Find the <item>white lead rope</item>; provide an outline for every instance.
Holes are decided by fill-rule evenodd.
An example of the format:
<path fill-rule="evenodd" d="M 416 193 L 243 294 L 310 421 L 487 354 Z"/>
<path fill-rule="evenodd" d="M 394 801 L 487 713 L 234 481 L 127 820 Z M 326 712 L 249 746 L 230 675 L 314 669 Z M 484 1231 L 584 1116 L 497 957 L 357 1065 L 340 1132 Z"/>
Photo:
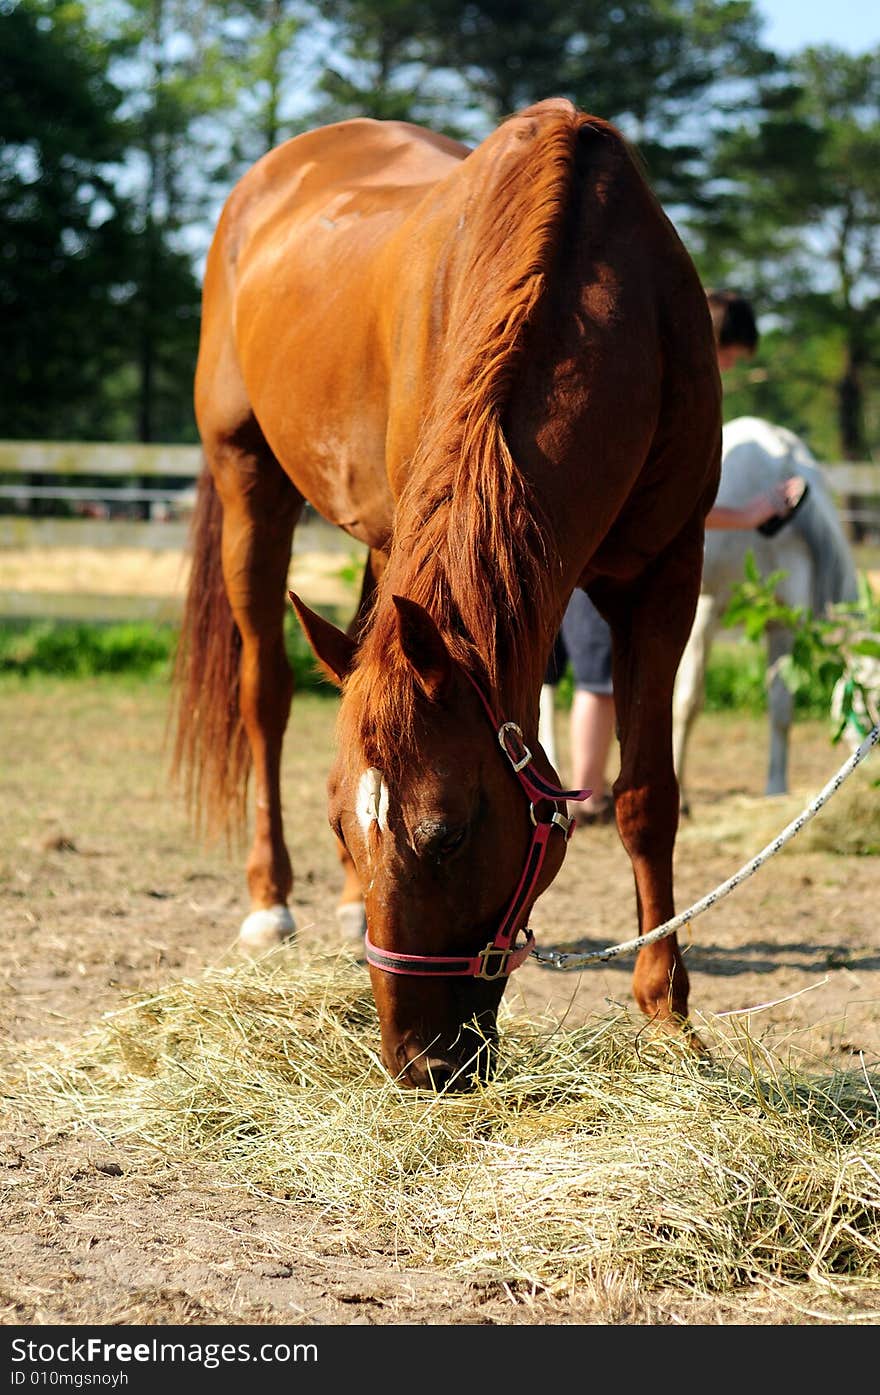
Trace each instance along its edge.
<path fill-rule="evenodd" d="M 723 898 L 750 876 L 797 834 L 839 788 L 880 738 L 880 726 L 875 726 L 855 752 L 844 764 L 808 807 L 770 843 L 726 881 L 692 906 L 647 934 L 598 951 L 581 953 L 534 949 L 531 956 L 543 966 L 558 969 L 577 969 L 590 962 L 605 961 L 627 952 L 639 950 L 660 939 L 670 935 Z"/>

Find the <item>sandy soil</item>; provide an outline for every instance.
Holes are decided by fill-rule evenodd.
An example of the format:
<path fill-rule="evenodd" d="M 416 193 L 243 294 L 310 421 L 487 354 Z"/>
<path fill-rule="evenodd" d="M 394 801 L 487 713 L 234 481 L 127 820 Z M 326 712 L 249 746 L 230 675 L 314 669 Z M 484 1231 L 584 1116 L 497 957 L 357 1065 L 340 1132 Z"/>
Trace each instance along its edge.
<path fill-rule="evenodd" d="M 436 1270 L 405 1270 L 354 1232 L 329 1229 L 319 1216 L 245 1193 L 210 1168 L 171 1166 L 124 1141 L 46 1131 L 17 1116 L 8 1122 L 0 1147 L 4 1223 L 0 1246 L 0 1320 L 9 1324 L 102 1323 L 773 1324 L 810 1320 L 776 1296 L 754 1291 L 721 1301 L 689 1299 L 680 1293 L 639 1294 L 612 1286 L 563 1299 L 514 1291 Z M 204 848 L 193 838 L 167 779 L 163 744 L 167 694 L 161 684 L 0 684 L 0 719 L 7 753 L 0 769 L 0 990 L 6 1033 L 15 1042 L 73 1038 L 130 997 L 235 954 L 234 937 L 246 908 L 242 854 Z M 811 848 L 804 835 L 693 927 L 689 956 L 694 1015 L 739 1012 L 766 1044 L 796 1054 L 817 1068 L 880 1056 L 880 944 L 877 933 L 877 859 Z M 799 725 L 793 733 L 791 798 L 762 798 L 766 735 L 761 721 L 704 717 L 698 722 L 691 769 L 693 814 L 680 835 L 677 858 L 678 905 L 686 906 L 722 881 L 764 845 L 820 789 L 845 758 L 818 724 Z M 311 697 L 297 701 L 285 753 L 285 786 L 296 871 L 295 909 L 303 938 L 325 947 L 336 942 L 337 862 L 324 811 L 324 778 L 332 743 L 334 701 Z M 578 832 L 560 876 L 532 916 L 541 943 L 593 949 L 632 936 L 634 900 L 629 866 L 613 828 Z M 514 1008 L 533 1014 L 548 1008 L 571 1024 L 629 998 L 630 956 L 572 975 L 525 966 L 507 990 Z M 559 716 L 559 749 L 565 750 L 564 722 Z M 867 779 L 863 798 L 877 798 Z"/>

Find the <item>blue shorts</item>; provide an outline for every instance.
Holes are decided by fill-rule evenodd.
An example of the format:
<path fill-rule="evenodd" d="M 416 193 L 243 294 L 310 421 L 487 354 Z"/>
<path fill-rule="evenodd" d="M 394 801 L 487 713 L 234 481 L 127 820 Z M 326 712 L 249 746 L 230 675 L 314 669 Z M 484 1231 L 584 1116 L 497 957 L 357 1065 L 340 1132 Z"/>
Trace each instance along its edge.
<path fill-rule="evenodd" d="M 584 591 L 575 588 L 567 606 L 545 675 L 545 682 L 555 684 L 564 672 L 567 661 L 571 661 L 575 688 L 603 695 L 612 695 L 611 642 L 610 628 Z"/>

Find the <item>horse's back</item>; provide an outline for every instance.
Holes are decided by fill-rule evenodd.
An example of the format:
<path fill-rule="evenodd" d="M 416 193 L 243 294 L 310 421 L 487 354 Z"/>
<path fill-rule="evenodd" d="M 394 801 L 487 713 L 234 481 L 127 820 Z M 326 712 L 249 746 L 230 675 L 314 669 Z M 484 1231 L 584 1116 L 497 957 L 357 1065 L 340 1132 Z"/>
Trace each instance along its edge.
<path fill-rule="evenodd" d="M 291 139 L 264 155 L 241 179 L 228 198 L 217 233 L 226 253 L 237 263 L 253 255 L 275 236 L 287 239 L 315 223 L 328 228 L 341 222 L 405 216 L 423 194 L 469 152 L 465 146 L 409 123 L 358 118 L 314 130 Z"/>
<path fill-rule="evenodd" d="M 781 587 L 790 603 L 813 607 L 819 613 L 829 604 L 855 597 L 855 573 L 849 549 L 823 470 L 803 440 L 791 430 L 761 418 L 745 416 L 725 422 L 722 432 L 722 466 L 717 502 L 725 506 L 740 507 L 756 494 L 768 490 L 794 473 L 805 477 L 811 493 L 791 523 L 771 538 L 749 530 L 718 529 L 707 532 L 702 590 L 721 601 L 732 586 L 742 578 L 746 552 L 752 550 L 760 573 L 787 572 Z"/>
<path fill-rule="evenodd" d="M 405 123 L 358 120 L 307 132 L 266 155 L 239 183 L 225 206 L 206 268 L 196 408 L 202 436 L 239 434 L 242 409 L 252 413 L 276 458 L 305 498 L 372 547 L 385 547 L 397 498 L 411 472 L 427 417 L 436 410 L 451 421 L 498 364 L 498 388 L 519 378 L 504 418 L 519 465 L 539 473 L 547 511 L 565 531 L 572 486 L 587 488 L 594 499 L 588 538 L 575 527 L 578 571 L 614 524 L 600 570 L 635 574 L 679 535 L 686 503 L 696 517 L 715 488 L 720 391 L 705 297 L 689 257 L 615 129 L 555 98 L 516 115 L 471 152 L 455 142 Z M 547 441 L 564 456 L 580 438 L 590 439 L 590 452 L 578 451 L 579 481 L 546 468 Z M 569 397 L 570 431 L 561 432 L 557 382 L 590 380 Z M 645 528 L 642 494 L 655 498 L 659 489 L 670 505 Z M 667 489 L 671 470 L 680 487 Z"/>
<path fill-rule="evenodd" d="M 225 204 L 210 253 L 206 279 L 207 299 L 217 262 L 231 291 L 239 348 L 244 354 L 266 333 L 275 338 L 275 327 L 314 316 L 314 329 L 351 335 L 353 324 L 340 297 L 349 285 L 362 310 L 373 298 L 376 260 L 388 239 L 438 181 L 466 157 L 467 147 L 406 123 L 363 119 L 339 123 L 294 138 L 266 154 L 240 181 Z"/>
<path fill-rule="evenodd" d="M 729 464 L 726 481 L 722 480 L 723 488 L 731 490 L 744 489 L 746 498 L 750 487 L 745 478 L 755 481 L 758 489 L 798 471 L 803 466 L 811 474 L 818 468 L 816 460 L 804 441 L 788 428 L 759 417 L 741 416 L 724 423 L 722 430 L 722 454 Z"/>

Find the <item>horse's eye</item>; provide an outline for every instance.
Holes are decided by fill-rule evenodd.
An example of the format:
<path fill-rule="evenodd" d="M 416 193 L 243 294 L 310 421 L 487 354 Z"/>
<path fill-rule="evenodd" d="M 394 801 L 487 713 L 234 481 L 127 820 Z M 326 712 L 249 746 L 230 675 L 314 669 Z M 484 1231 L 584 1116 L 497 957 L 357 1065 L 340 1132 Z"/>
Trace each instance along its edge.
<path fill-rule="evenodd" d="M 443 822 L 434 820 L 422 822 L 414 831 L 412 845 L 418 856 L 442 860 L 451 857 L 464 843 L 467 833 L 467 825 L 451 826 Z"/>
<path fill-rule="evenodd" d="M 341 820 L 331 818 L 329 821 L 332 830 L 344 847 L 346 847 L 345 839 L 343 834 Z"/>
<path fill-rule="evenodd" d="M 440 840 L 436 847 L 436 856 L 448 857 L 461 847 L 465 839 L 467 829 L 464 826 L 448 830 L 444 837 Z"/>

